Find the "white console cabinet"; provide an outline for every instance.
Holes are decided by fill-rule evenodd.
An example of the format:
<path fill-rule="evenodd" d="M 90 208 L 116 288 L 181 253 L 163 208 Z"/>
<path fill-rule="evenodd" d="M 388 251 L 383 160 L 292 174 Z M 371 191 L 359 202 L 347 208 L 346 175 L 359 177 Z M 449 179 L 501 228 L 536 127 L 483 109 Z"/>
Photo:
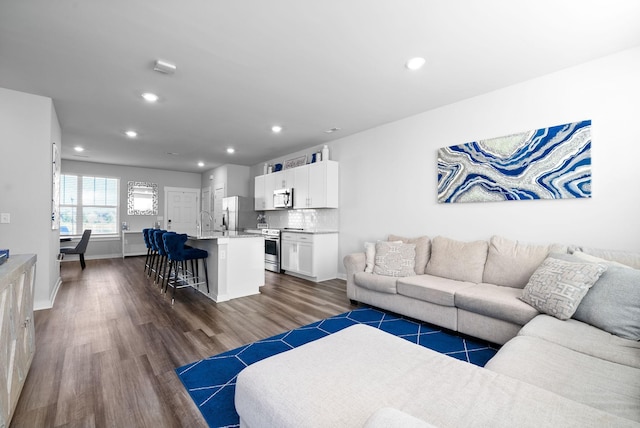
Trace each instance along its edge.
<path fill-rule="evenodd" d="M 127 230 L 122 232 L 121 240 L 122 246 L 122 257 L 143 255 L 147 254 L 147 248 L 141 231 L 133 231 Z"/>
<path fill-rule="evenodd" d="M 0 268 L 0 423 L 1 427 L 9 426 L 12 417 L 35 353 L 35 338 L 33 318 L 33 297 L 36 263 L 36 255 L 12 255 Z"/>
<path fill-rule="evenodd" d="M 336 278 L 337 274 L 338 252 L 338 233 L 317 233 L 283 232 L 281 236 L 281 268 L 286 273 L 304 277 L 313 281 L 318 282 Z"/>
<path fill-rule="evenodd" d="M 270 174 L 255 177 L 255 210 L 274 210 L 273 203 L 273 191 L 282 188 L 294 188 L 294 209 L 317 208 L 338 208 L 339 202 L 339 163 L 335 161 L 322 161 L 301 166 Z"/>

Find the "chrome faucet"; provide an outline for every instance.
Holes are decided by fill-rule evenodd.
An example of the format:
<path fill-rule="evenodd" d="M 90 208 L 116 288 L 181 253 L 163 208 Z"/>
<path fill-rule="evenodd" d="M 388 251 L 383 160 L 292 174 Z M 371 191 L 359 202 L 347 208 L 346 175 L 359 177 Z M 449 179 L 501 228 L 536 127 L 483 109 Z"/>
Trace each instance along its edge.
<path fill-rule="evenodd" d="M 200 213 L 199 217 L 198 232 L 199 235 L 202 235 L 204 231 L 202 225 L 203 224 L 202 219 L 202 214 L 206 214 L 209 220 L 209 226 L 207 232 L 211 232 L 211 226 L 213 222 L 213 218 L 211 214 L 207 211 L 205 210 L 201 210 Z"/>

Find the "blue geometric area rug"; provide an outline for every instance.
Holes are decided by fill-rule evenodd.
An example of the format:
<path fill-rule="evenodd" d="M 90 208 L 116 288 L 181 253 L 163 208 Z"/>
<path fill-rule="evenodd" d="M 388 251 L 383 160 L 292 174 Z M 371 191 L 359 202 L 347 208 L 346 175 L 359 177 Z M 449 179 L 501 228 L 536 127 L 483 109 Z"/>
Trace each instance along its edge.
<path fill-rule="evenodd" d="M 363 308 L 338 315 L 259 341 L 177 368 L 176 372 L 210 427 L 239 427 L 239 418 L 234 406 L 235 385 L 237 376 L 242 369 L 258 361 L 331 334 L 355 324 L 366 324 L 444 354 L 482 367 L 498 351 L 486 344 L 476 342 L 444 332 L 430 325 L 413 321 L 375 309 Z"/>

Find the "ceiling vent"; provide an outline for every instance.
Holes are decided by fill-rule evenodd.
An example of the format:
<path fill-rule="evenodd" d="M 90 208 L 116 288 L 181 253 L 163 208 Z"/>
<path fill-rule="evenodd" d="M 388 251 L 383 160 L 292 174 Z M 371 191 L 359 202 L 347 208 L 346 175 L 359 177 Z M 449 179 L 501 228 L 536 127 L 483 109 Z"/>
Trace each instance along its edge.
<path fill-rule="evenodd" d="M 176 65 L 166 61 L 161 60 L 157 60 L 155 63 L 154 67 L 154 71 L 161 72 L 159 73 L 170 74 L 168 75 L 174 74 L 177 68 Z"/>

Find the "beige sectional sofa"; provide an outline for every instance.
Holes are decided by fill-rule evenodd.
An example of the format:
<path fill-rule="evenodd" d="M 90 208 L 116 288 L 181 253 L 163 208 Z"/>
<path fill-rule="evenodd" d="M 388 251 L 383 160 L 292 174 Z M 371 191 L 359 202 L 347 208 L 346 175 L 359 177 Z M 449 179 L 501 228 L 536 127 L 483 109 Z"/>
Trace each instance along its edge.
<path fill-rule="evenodd" d="M 243 427 L 416 427 L 453 427 L 464 426 L 499 427 L 640 427 L 640 254 L 616 252 L 559 245 L 530 245 L 499 237 L 467 243 L 441 237 L 408 239 L 392 235 L 386 243 L 367 244 L 365 252 L 346 256 L 348 298 L 504 345 L 484 368 L 473 366 L 364 325 L 357 325 L 249 366 L 237 376 L 236 405 Z M 539 286 L 550 295 L 535 295 Z M 587 288 L 572 285 L 588 281 Z"/>
<path fill-rule="evenodd" d="M 525 244 L 495 235 L 488 241 L 462 242 L 443 237 L 408 239 L 391 235 L 387 242 L 402 242 L 415 244 L 415 276 L 397 276 L 377 274 L 367 267 L 367 253 L 357 253 L 346 256 L 344 260 L 347 280 L 347 296 L 354 302 L 360 302 L 434 324 L 438 326 L 502 345 L 515 336 L 522 327 L 540 312 L 521 300 L 522 290 L 533 273 L 550 253 L 565 253 L 578 250 L 620 259 L 639 269 L 640 263 L 632 254 L 580 248 L 557 244 L 543 245 Z"/>

